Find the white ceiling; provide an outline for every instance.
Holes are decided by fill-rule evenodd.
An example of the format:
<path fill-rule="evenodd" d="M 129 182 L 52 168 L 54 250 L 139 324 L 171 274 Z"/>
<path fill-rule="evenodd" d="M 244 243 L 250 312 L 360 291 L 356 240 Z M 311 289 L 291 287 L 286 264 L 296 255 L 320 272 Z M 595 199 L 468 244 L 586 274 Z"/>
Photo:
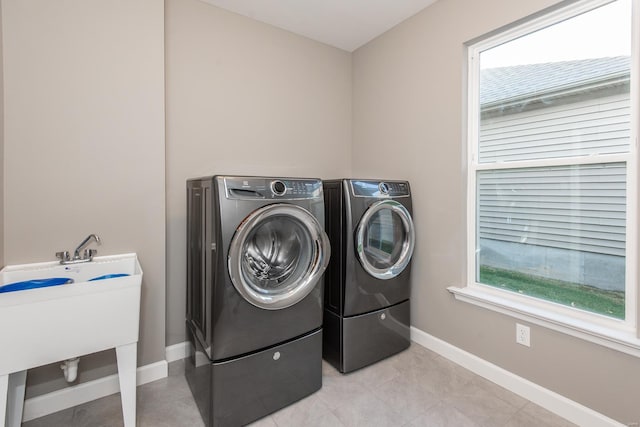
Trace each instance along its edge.
<path fill-rule="evenodd" d="M 437 0 L 201 0 L 213 5 L 292 32 L 350 52 L 363 45 L 436 1 Z"/>

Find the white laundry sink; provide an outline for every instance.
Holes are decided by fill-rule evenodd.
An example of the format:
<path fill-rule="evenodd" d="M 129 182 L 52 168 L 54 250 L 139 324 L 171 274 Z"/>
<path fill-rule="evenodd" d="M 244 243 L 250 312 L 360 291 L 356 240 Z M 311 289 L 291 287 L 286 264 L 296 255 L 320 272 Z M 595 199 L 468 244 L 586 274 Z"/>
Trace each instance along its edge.
<path fill-rule="evenodd" d="M 0 423 L 4 416 L 9 374 L 26 376 L 27 369 L 116 347 L 126 425 L 135 425 L 135 386 L 136 344 L 138 340 L 142 272 L 136 253 L 110 256 L 94 257 L 91 262 L 63 265 L 56 261 L 50 262 L 8 266 L 0 271 L 0 286 L 37 280 L 42 281 L 53 278 L 73 279 L 73 283 L 0 293 L 0 355 Z M 133 371 L 133 424 L 129 421 L 131 409 L 125 407 L 125 399 L 124 384 L 129 388 Z M 24 399 L 24 378 L 19 378 L 18 385 Z M 11 407 L 8 415 L 16 417 Z M 127 377 L 123 379 L 123 370 L 127 370 Z M 21 417 L 22 407 L 20 403 L 19 408 Z"/>

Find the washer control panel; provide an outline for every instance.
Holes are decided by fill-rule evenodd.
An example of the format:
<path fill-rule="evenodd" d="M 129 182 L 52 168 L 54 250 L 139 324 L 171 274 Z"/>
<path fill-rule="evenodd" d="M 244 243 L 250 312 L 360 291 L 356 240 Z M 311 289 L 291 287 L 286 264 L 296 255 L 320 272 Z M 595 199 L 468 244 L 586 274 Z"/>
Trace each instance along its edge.
<path fill-rule="evenodd" d="M 405 197 L 410 196 L 410 189 L 408 181 L 388 181 L 366 180 L 352 180 L 350 181 L 353 194 L 357 197 L 376 197 L 380 198 L 389 197 Z"/>
<path fill-rule="evenodd" d="M 303 199 L 322 197 L 322 181 L 318 179 L 290 178 L 269 178 L 247 177 L 224 177 L 227 198 L 234 199 L 280 199 L 284 200 Z"/>

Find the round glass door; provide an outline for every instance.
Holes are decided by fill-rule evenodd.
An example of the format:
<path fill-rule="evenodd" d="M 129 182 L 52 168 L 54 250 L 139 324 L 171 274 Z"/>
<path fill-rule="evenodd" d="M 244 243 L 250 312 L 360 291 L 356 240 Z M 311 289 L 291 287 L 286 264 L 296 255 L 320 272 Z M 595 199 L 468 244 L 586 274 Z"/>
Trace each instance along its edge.
<path fill-rule="evenodd" d="M 328 264 L 330 253 L 330 244 L 321 224 L 306 210 L 296 205 L 274 204 L 256 210 L 245 219 L 236 230 L 230 245 L 228 259 L 229 274 L 236 290 L 250 303 L 263 309 L 281 309 L 294 305 L 310 293 L 322 275 Z"/>
<path fill-rule="evenodd" d="M 375 203 L 366 211 L 361 220 L 356 231 L 356 250 L 358 258 L 365 271 L 378 279 L 390 279 L 400 274 L 408 265 L 412 256 L 415 243 L 415 233 L 411 216 L 406 208 L 401 204 L 393 200 L 383 200 Z"/>

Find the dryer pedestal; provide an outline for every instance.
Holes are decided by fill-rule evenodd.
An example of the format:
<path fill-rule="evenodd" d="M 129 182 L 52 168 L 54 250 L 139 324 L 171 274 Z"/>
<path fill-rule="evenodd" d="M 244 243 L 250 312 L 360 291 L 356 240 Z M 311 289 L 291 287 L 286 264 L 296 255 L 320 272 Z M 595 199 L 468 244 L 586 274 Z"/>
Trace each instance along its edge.
<path fill-rule="evenodd" d="M 210 427 L 245 425 L 293 403 L 320 389 L 322 384 L 322 328 L 294 340 L 248 355 L 220 362 L 211 362 L 198 339 L 187 326 L 192 352 L 185 365 L 185 375 L 205 424 Z"/>
<path fill-rule="evenodd" d="M 410 343 L 410 302 L 407 300 L 396 305 L 364 314 L 348 317 L 342 317 L 329 310 L 325 309 L 323 326 L 325 330 L 323 346 L 323 358 L 344 374 L 369 365 L 399 352 L 409 347 Z"/>

